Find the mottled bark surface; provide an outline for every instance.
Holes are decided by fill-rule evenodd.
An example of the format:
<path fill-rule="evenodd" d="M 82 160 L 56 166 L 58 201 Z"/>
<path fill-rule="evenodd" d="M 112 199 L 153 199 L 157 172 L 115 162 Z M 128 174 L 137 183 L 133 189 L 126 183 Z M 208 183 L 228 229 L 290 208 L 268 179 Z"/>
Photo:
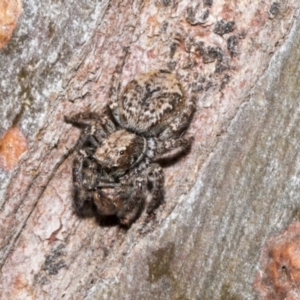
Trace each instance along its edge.
<path fill-rule="evenodd" d="M 0 179 L 1 230 L 0 234 L 1 296 L 5 299 L 129 299 L 259 299 L 254 287 L 254 281 L 261 266 L 260 257 L 265 241 L 289 224 L 299 220 L 299 156 L 300 124 L 299 96 L 300 22 L 298 1 L 174 1 L 71 1 L 66 1 L 23 1 L 23 11 L 11 40 L 0 52 L 1 75 L 0 102 L 0 160 L 1 164 Z M 157 211 L 156 217 L 146 224 L 144 214 L 128 231 L 116 226 L 103 226 L 94 219 L 81 219 L 72 212 L 71 179 L 72 150 L 79 134 L 78 130 L 63 122 L 63 116 L 76 111 L 90 110 L 99 111 L 106 104 L 111 76 L 121 58 L 123 47 L 129 47 L 130 54 L 126 61 L 122 75 L 123 86 L 137 74 L 155 69 L 168 69 L 174 72 L 189 94 L 193 90 L 198 93 L 197 110 L 189 132 L 196 137 L 190 154 L 165 167 L 165 203 Z M 8 148 L 22 156 L 10 156 Z"/>

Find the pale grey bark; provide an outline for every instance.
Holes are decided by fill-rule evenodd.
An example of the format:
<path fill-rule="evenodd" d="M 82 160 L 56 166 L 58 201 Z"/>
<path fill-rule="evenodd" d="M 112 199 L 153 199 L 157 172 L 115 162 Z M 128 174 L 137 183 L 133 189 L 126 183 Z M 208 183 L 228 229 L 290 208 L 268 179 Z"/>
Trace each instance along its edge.
<path fill-rule="evenodd" d="M 28 149 L 14 170 L 1 170 L 1 230 L 0 235 L 1 291 L 3 299 L 88 299 L 258 299 L 253 284 L 258 271 L 261 250 L 270 235 L 277 233 L 291 223 L 299 221 L 299 136 L 299 90 L 300 22 L 298 1 L 259 1 L 106 1 L 98 2 L 81 0 L 72 2 L 28 1 L 23 3 L 24 10 L 13 38 L 0 52 L 1 73 L 0 110 L 2 134 L 13 125 L 19 127 L 28 140 Z M 131 50 L 122 74 L 122 86 L 139 73 L 160 68 L 169 68 L 177 75 L 189 95 L 192 89 L 198 91 L 197 111 L 189 132 L 196 136 L 191 153 L 165 169 L 166 179 L 165 186 L 166 202 L 157 211 L 156 219 L 146 224 L 144 215 L 127 231 L 116 226 L 110 227 L 101 226 L 93 219 L 80 219 L 73 212 L 71 206 L 71 176 L 72 150 L 79 132 L 63 122 L 63 115 L 87 109 L 100 110 L 107 101 L 110 79 L 126 45 Z"/>

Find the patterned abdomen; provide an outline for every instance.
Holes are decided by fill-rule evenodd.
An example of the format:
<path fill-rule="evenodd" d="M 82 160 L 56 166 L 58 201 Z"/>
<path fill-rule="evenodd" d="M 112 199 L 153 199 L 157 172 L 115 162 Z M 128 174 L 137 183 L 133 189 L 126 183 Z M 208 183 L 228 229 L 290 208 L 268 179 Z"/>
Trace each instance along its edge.
<path fill-rule="evenodd" d="M 123 127 L 137 133 L 141 133 L 146 136 L 151 136 L 156 135 L 161 132 L 171 123 L 173 119 L 181 113 L 185 105 L 185 97 L 181 85 L 174 75 L 166 71 L 159 70 L 140 75 L 129 83 L 125 88 L 122 95 L 119 100 L 119 104 L 120 120 Z"/>

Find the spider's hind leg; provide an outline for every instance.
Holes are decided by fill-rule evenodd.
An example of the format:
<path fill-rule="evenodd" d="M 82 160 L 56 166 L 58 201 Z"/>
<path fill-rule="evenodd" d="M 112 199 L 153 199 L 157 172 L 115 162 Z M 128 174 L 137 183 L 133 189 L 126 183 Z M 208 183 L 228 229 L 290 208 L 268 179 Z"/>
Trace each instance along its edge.
<path fill-rule="evenodd" d="M 78 113 L 72 114 L 69 116 L 64 116 L 65 123 L 69 123 L 75 126 L 80 128 L 84 128 L 86 131 L 90 131 L 90 133 L 95 135 L 106 136 L 110 134 L 116 130 L 116 124 L 111 120 L 110 113 L 105 107 L 104 110 L 101 114 L 94 112 L 87 111 Z"/>
<path fill-rule="evenodd" d="M 154 155 L 152 159 L 154 161 L 166 160 L 178 157 L 178 156 L 187 152 L 188 152 L 194 139 L 192 136 L 190 136 L 183 138 L 183 137 L 175 139 L 170 139 L 163 141 L 158 141 L 160 140 L 155 141 L 157 142 L 155 151 L 153 151 Z"/>
<path fill-rule="evenodd" d="M 120 117 L 119 106 L 119 102 L 118 104 L 119 98 L 121 85 L 120 80 L 120 76 L 123 70 L 123 68 L 125 64 L 126 59 L 129 53 L 129 49 L 130 48 L 126 47 L 123 50 L 123 57 L 122 57 L 120 62 L 116 67 L 111 79 L 110 87 L 109 96 L 108 106 L 114 118 L 118 123 L 119 124 L 121 124 Z"/>
<path fill-rule="evenodd" d="M 74 113 L 69 116 L 64 116 L 64 119 L 66 123 L 69 123 L 81 128 L 82 127 L 91 126 L 95 124 L 96 122 L 101 120 L 102 116 L 102 115 L 99 114 L 94 112 L 86 111 L 84 112 Z"/>

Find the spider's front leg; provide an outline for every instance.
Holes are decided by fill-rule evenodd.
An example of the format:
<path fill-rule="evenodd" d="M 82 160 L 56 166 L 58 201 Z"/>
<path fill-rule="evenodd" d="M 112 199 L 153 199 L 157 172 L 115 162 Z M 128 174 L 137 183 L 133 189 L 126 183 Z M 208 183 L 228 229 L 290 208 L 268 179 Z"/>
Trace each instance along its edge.
<path fill-rule="evenodd" d="M 122 205 L 122 199 L 116 194 L 114 189 L 108 188 L 101 188 L 103 189 L 98 189 L 94 191 L 93 198 L 94 203 L 100 216 L 109 216 L 116 215 Z"/>
<path fill-rule="evenodd" d="M 146 196 L 146 179 L 142 176 L 134 176 L 128 180 L 122 182 L 117 189 L 117 192 L 120 197 L 123 198 L 122 202 L 122 206 L 118 212 L 117 215 L 120 220 L 120 223 L 124 225 L 129 227 L 132 223 L 140 214 L 144 204 Z"/>
<path fill-rule="evenodd" d="M 79 150 L 73 162 L 73 201 L 74 207 L 77 213 L 82 216 L 88 216 L 92 214 L 91 212 L 94 211 L 93 200 L 95 205 L 99 206 L 95 201 L 99 198 L 101 193 L 98 194 L 99 188 L 114 188 L 117 184 L 113 180 L 96 162 L 85 154 L 84 150 Z"/>
<path fill-rule="evenodd" d="M 89 217 L 94 216 L 94 208 L 92 200 L 93 198 L 93 193 L 90 192 L 80 188 L 74 187 L 73 196 L 73 208 L 78 216 L 83 217 Z"/>
<path fill-rule="evenodd" d="M 83 154 L 77 154 L 73 162 L 73 204 L 74 208 L 78 215 L 83 217 L 87 216 L 91 216 L 93 213 L 92 192 L 86 189 L 83 185 L 87 182 L 94 182 L 96 178 L 95 175 L 94 168 Z M 84 173 L 86 177 L 83 177 L 83 172 L 84 164 L 87 164 L 88 169 L 88 173 Z"/>
<path fill-rule="evenodd" d="M 147 177 L 148 181 L 151 185 L 151 191 L 150 189 L 151 194 L 151 198 L 148 205 L 147 209 L 147 213 L 150 214 L 160 205 L 163 200 L 164 196 L 164 188 L 163 190 L 164 184 L 164 176 L 162 168 L 157 164 L 150 164 L 150 165 L 146 170 Z"/>

